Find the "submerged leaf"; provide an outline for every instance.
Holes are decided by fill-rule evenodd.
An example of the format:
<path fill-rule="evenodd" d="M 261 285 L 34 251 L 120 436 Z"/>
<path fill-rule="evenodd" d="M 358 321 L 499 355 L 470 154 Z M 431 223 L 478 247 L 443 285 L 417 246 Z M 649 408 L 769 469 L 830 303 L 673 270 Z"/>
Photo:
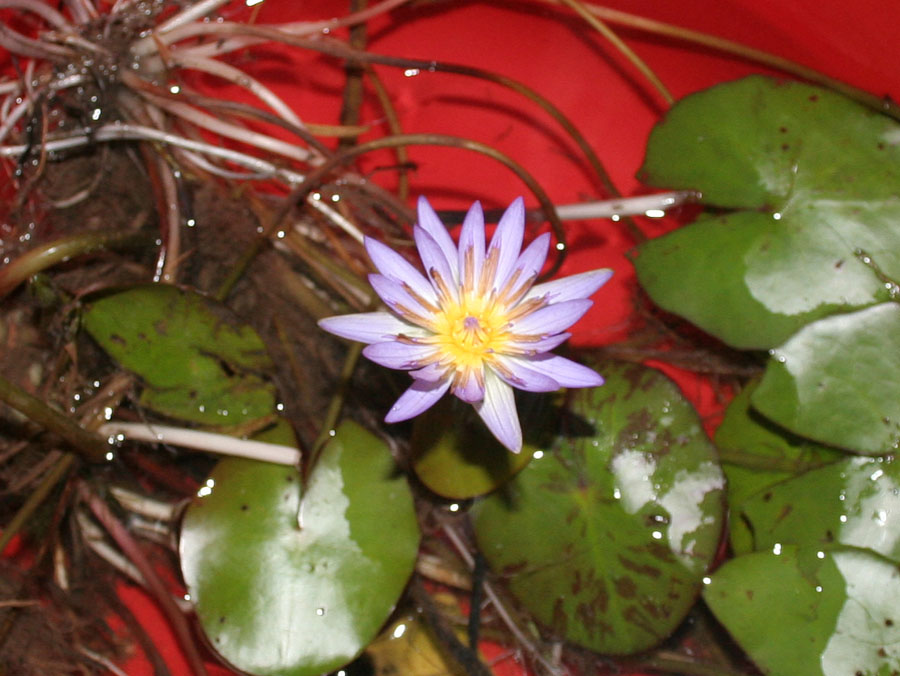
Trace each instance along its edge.
<path fill-rule="evenodd" d="M 124 368 L 138 375 L 145 385 L 140 399 L 141 405 L 173 418 L 209 425 L 231 426 L 273 415 L 275 410 L 275 389 L 261 374 L 272 369 L 272 364 L 261 339 L 251 327 L 236 322 L 225 307 L 197 293 L 161 283 L 130 288 L 101 297 L 86 304 L 82 316 L 82 324 L 89 334 Z"/>
<path fill-rule="evenodd" d="M 284 676 L 314 676 L 349 663 L 373 639 L 395 605 L 413 569 L 420 537 L 410 490 L 384 443 L 353 423 L 343 423 L 320 457 L 301 496 L 300 475 L 291 468 L 239 459 L 222 460 L 211 474 L 206 494 L 193 500 L 184 517 L 180 545 L 182 571 L 202 626 L 212 646 L 231 664 L 248 673 Z"/>
<path fill-rule="evenodd" d="M 473 519 L 478 545 L 496 573 L 507 579 L 512 593 L 542 622 L 568 640 L 604 653 L 623 654 L 644 650 L 668 636 L 680 622 L 699 593 L 700 582 L 716 550 L 723 524 L 723 475 L 695 412 L 671 381 L 659 372 L 637 365 L 602 363 L 593 365 L 608 378 L 604 387 L 570 393 L 573 401 L 567 425 L 569 436 L 559 438 L 550 450 L 540 454 L 503 489 L 473 506 Z"/>
<path fill-rule="evenodd" d="M 857 309 L 888 299 L 888 289 L 862 254 L 866 253 L 887 277 L 900 278 L 900 127 L 896 122 L 832 92 L 800 83 L 782 83 L 762 77 L 751 77 L 689 96 L 677 104 L 651 134 L 641 177 L 651 185 L 700 190 L 705 205 L 742 211 L 708 217 L 641 246 L 635 264 L 640 282 L 659 306 L 681 315 L 726 342 L 740 348 L 772 348 L 809 322 L 832 313 Z"/>

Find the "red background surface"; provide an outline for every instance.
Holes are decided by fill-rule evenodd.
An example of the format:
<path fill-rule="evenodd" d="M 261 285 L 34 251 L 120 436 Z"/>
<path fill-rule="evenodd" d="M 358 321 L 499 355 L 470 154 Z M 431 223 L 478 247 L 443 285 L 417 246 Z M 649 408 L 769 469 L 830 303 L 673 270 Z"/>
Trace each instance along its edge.
<path fill-rule="evenodd" d="M 578 126 L 604 162 L 623 195 L 645 192 L 633 176 L 640 165 L 647 134 L 666 108 L 658 96 L 614 50 L 569 11 L 536 2 L 416 2 L 370 23 L 368 48 L 377 53 L 474 65 L 517 79 L 551 100 Z M 900 100 L 900 44 L 895 35 L 900 22 L 900 6 L 889 0 L 684 0 L 614 0 L 611 7 L 724 37 L 787 57 L 868 90 Z M 493 84 L 453 75 L 425 72 L 410 78 L 393 68 L 375 67 L 393 96 L 405 132 L 434 132 L 472 138 L 497 147 L 530 170 L 556 203 L 602 198 L 573 145 L 554 121 L 530 102 Z M 617 274 L 595 297 L 595 306 L 575 329 L 574 344 L 604 345 L 624 337 L 630 323 L 633 275 L 624 253 L 634 244 L 621 227 L 605 220 L 568 224 L 570 255 L 562 272 L 568 274 L 596 267 L 613 267 Z M 473 199 L 481 199 L 487 207 L 504 206 L 521 193 L 531 207 L 537 205 L 516 176 L 490 160 L 458 149 L 411 148 L 410 154 L 418 169 L 411 175 L 412 195 L 426 194 L 437 208 L 465 209 Z M 335 61 L 309 53 L 266 47 L 253 60 L 234 61 L 261 79 L 292 104 L 304 121 L 337 123 L 343 77 Z M 678 42 L 621 30 L 621 34 L 678 98 L 728 79 L 765 70 L 754 64 Z M 159 645 L 173 675 L 190 673 L 161 615 L 140 591 L 123 584 L 122 597 L 137 612 Z M 346 12 L 344 0 L 265 0 L 259 11 L 258 22 L 326 18 Z M 705 416 L 719 409 L 711 386 L 706 381 L 667 368 Z M 372 139 L 386 131 L 378 105 L 365 106 L 362 121 L 373 125 Z M 133 676 L 153 673 L 137 654 L 124 667 Z M 374 170 L 391 159 L 384 155 L 362 160 L 363 169 Z M 643 221 L 644 230 L 654 235 L 670 225 Z M 390 172 L 380 172 L 373 179 L 389 187 L 394 184 Z M 246 98 L 226 88 L 216 87 L 217 96 Z M 231 673 L 212 665 L 210 674 Z"/>

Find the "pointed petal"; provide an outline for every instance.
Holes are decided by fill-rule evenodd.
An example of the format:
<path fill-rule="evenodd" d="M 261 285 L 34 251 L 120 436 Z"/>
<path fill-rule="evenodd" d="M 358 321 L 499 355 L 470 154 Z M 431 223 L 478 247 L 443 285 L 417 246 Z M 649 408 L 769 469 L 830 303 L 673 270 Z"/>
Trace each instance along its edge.
<path fill-rule="evenodd" d="M 523 369 L 544 374 L 556 380 L 560 386 L 569 388 L 580 387 L 593 387 L 602 385 L 604 381 L 603 377 L 592 369 L 560 356 L 551 354 L 545 354 L 530 358 L 511 358 L 517 363 L 515 367 L 517 375 Z"/>
<path fill-rule="evenodd" d="M 483 372 L 470 368 L 462 372 L 460 382 L 455 385 L 452 390 L 455 395 L 463 401 L 470 403 L 480 402 L 484 397 L 484 386 L 478 376 Z"/>
<path fill-rule="evenodd" d="M 562 302 L 538 309 L 514 323 L 511 329 L 513 333 L 530 334 L 545 336 L 556 334 L 568 328 L 584 315 L 593 303 L 590 299 L 580 299 Z"/>
<path fill-rule="evenodd" d="M 512 340 L 507 345 L 511 348 L 522 351 L 530 355 L 534 355 L 550 351 L 570 338 L 572 334 L 567 332 L 564 332 L 534 340 Z"/>
<path fill-rule="evenodd" d="M 400 284 L 406 284 L 417 294 L 432 303 L 436 303 L 436 294 L 430 283 L 417 269 L 398 253 L 376 240 L 366 237 L 365 242 L 366 249 L 374 265 L 382 275 Z"/>
<path fill-rule="evenodd" d="M 481 273 L 485 255 L 485 244 L 484 217 L 480 202 L 476 201 L 470 208 L 463 222 L 460 234 L 459 247 L 459 258 L 458 263 L 460 274 L 460 280 L 465 289 L 473 289 Z"/>
<path fill-rule="evenodd" d="M 412 344 L 396 341 L 387 341 L 371 344 L 363 349 L 363 355 L 372 361 L 388 368 L 405 370 L 422 368 L 427 360 L 436 353 L 436 348 L 431 345 L 424 345 Z"/>
<path fill-rule="evenodd" d="M 560 389 L 560 384 L 553 376 L 542 370 L 531 368 L 528 360 L 524 358 L 511 357 L 498 355 L 495 358 L 501 368 L 496 370 L 497 375 L 505 382 L 513 387 L 530 392 L 552 392 Z"/>
<path fill-rule="evenodd" d="M 350 314 L 326 318 L 318 322 L 319 327 L 328 332 L 341 337 L 366 343 L 381 342 L 400 335 L 423 337 L 428 334 L 420 328 L 401 319 L 387 312 L 371 312 L 367 313 Z"/>
<path fill-rule="evenodd" d="M 525 300 L 536 297 L 546 297 L 549 302 L 554 303 L 583 298 L 588 298 L 609 280 L 613 274 L 612 269 L 605 268 L 582 273 L 536 285 L 525 295 Z"/>
<path fill-rule="evenodd" d="M 415 380 L 411 387 L 407 389 L 393 405 L 385 418 L 385 422 L 390 423 L 398 422 L 415 417 L 429 408 L 439 400 L 449 388 L 451 382 L 447 379 L 433 383 L 422 380 Z"/>
<path fill-rule="evenodd" d="M 492 239 L 488 254 L 489 256 L 491 250 L 497 250 L 498 261 L 493 283 L 493 288 L 498 290 L 502 288 L 512 271 L 514 265 L 520 254 L 524 233 L 525 214 L 523 198 L 519 197 L 509 206 L 502 216 Z"/>
<path fill-rule="evenodd" d="M 410 375 L 416 379 L 432 383 L 444 379 L 447 374 L 447 366 L 441 365 L 437 362 L 433 362 L 417 370 L 410 371 Z"/>
<path fill-rule="evenodd" d="M 452 273 L 454 283 L 458 283 L 458 252 L 447 230 L 425 197 L 420 196 L 417 205 L 418 226 L 429 234 L 442 251 Z"/>
<path fill-rule="evenodd" d="M 547 256 L 551 237 L 549 233 L 545 233 L 534 240 L 522 253 L 514 264 L 513 275 L 515 282 L 511 288 L 502 290 L 506 299 L 514 299 L 525 291 L 524 285 L 530 285 L 538 275 L 543 266 Z"/>
<path fill-rule="evenodd" d="M 433 313 L 422 305 L 399 283 L 383 275 L 373 273 L 369 275 L 369 282 L 375 292 L 388 307 L 393 310 L 403 318 L 418 325 L 426 325 L 431 318 Z"/>
<path fill-rule="evenodd" d="M 439 298 L 443 287 L 452 296 L 451 300 L 456 300 L 457 294 L 457 286 L 455 269 L 456 265 L 456 254 L 454 250 L 453 270 L 441 249 L 429 233 L 419 226 L 414 226 L 414 239 L 424 267 L 433 287 L 437 291 Z"/>
<path fill-rule="evenodd" d="M 522 435 L 517 414 L 513 390 L 490 370 L 485 370 L 485 395 L 482 401 L 474 405 L 476 411 L 496 438 L 513 453 L 520 453 L 522 446 Z"/>

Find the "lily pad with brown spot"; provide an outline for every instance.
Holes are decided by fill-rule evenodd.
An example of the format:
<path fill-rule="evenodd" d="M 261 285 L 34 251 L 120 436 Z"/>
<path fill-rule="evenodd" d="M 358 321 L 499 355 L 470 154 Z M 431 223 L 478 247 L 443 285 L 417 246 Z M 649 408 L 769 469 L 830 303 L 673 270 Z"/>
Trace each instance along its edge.
<path fill-rule="evenodd" d="M 633 364 L 600 362 L 590 364 L 607 379 L 604 387 L 575 391 L 564 427 L 573 435 L 560 437 L 501 490 L 473 506 L 472 516 L 478 544 L 496 574 L 505 579 L 515 597 L 556 634 L 570 641 L 606 654 L 631 654 L 651 647 L 670 635 L 694 603 L 721 536 L 723 524 L 724 476 L 696 413 L 672 381 L 656 370 Z"/>

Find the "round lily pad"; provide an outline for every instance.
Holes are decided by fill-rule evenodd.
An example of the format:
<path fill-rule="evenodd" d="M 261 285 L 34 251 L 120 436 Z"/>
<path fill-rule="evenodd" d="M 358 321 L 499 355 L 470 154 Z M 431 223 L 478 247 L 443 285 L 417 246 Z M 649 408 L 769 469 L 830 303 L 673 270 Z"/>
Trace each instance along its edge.
<path fill-rule="evenodd" d="M 563 638 L 606 654 L 628 654 L 649 648 L 671 634 L 691 607 L 700 589 L 701 581 L 717 549 L 723 526 L 724 478 L 713 447 L 705 435 L 697 415 L 672 381 L 659 372 L 639 365 L 605 362 L 590 364 L 607 379 L 604 387 L 570 392 L 571 404 L 562 425 L 566 432 L 499 491 L 477 503 L 471 512 L 478 544 L 494 571 L 506 580 L 512 593 L 543 623 Z"/>
<path fill-rule="evenodd" d="M 735 347 L 772 349 L 804 325 L 832 313 L 855 310 L 889 298 L 889 290 L 860 253 L 865 251 L 886 276 L 900 279 L 900 149 L 898 123 L 834 92 L 796 82 L 782 82 L 758 76 L 716 86 L 680 100 L 651 134 L 640 178 L 654 186 L 700 190 L 706 205 L 728 210 L 641 245 L 635 263 L 640 282 L 659 306 L 680 315 Z"/>
<path fill-rule="evenodd" d="M 861 454 L 878 455 L 890 453 L 900 448 L 900 307 L 895 303 L 884 303 L 855 312 L 831 316 L 808 325 L 774 351 L 762 380 L 751 398 L 753 406 L 770 419 L 799 435 Z"/>
<path fill-rule="evenodd" d="M 725 563 L 712 577 L 704 592 L 704 599 L 719 620 L 764 673 L 773 676 L 888 676 L 900 671 L 900 620 L 896 600 L 900 595 L 900 571 L 895 564 L 865 550 L 839 549 L 831 551 L 813 547 L 778 546 L 769 551 L 744 555 Z"/>
<path fill-rule="evenodd" d="M 354 423 L 343 423 L 321 455 L 302 493 L 299 473 L 288 467 L 241 459 L 222 460 L 185 514 L 180 543 L 182 572 L 199 619 L 212 647 L 229 663 L 247 673 L 280 676 L 317 676 L 350 662 L 372 640 L 393 609 L 413 569 L 420 538 L 411 494 L 403 476 L 399 474 L 386 445 Z"/>

